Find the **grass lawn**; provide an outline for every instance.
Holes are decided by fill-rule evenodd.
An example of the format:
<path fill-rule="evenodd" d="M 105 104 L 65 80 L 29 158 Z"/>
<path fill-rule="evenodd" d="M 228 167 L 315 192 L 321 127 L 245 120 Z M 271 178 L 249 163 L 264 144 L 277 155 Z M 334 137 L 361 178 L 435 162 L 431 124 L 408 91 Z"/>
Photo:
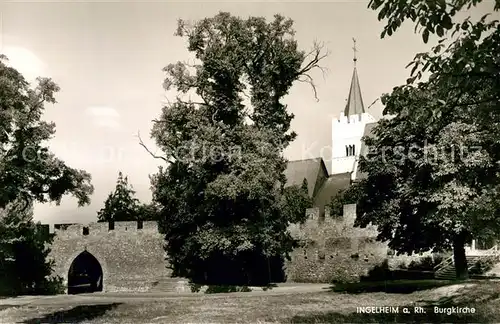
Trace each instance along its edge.
<path fill-rule="evenodd" d="M 63 305 L 46 303 L 38 306 L 28 305 L 0 310 L 0 321 L 10 323 L 14 322 L 29 323 L 389 323 L 414 322 L 436 323 L 440 322 L 453 323 L 500 323 L 500 281 L 472 281 L 467 285 L 456 285 L 406 293 L 364 292 L 353 293 L 329 291 L 310 293 L 259 294 L 255 295 L 247 293 L 201 295 L 193 297 L 184 297 L 141 300 L 134 299 L 108 300 L 104 298 L 89 299 Z M 383 306 L 399 306 L 397 314 L 365 314 L 357 312 L 357 307 L 380 307 Z M 435 314 L 432 306 L 447 307 L 464 307 L 475 308 L 475 314 Z M 413 311 L 415 306 L 423 306 L 426 313 L 417 314 Z M 411 307 L 411 314 L 403 314 L 403 306 Z"/>
<path fill-rule="evenodd" d="M 348 284 L 337 284 L 331 288 L 333 292 L 343 292 L 355 294 L 360 293 L 377 292 L 381 292 L 403 294 L 445 286 L 463 283 L 463 282 L 458 281 L 426 279 L 424 280 L 403 280 L 387 281 L 367 282 L 363 282 Z"/>

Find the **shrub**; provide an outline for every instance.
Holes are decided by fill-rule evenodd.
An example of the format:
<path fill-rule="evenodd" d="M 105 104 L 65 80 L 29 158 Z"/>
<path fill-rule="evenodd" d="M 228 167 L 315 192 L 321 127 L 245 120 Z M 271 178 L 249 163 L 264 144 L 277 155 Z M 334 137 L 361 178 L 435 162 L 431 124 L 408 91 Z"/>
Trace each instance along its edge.
<path fill-rule="evenodd" d="M 212 285 L 208 287 L 208 288 L 205 292 L 206 294 L 221 293 L 242 292 L 250 292 L 252 291 L 249 287 L 245 286 L 240 286 L 220 285 Z"/>
<path fill-rule="evenodd" d="M 497 261 L 495 258 L 487 258 L 485 259 L 481 259 L 477 260 L 474 264 L 469 270 L 469 274 L 474 275 L 480 275 L 485 273 L 493 268 Z"/>
<path fill-rule="evenodd" d="M 392 277 L 392 273 L 390 269 L 389 268 L 388 260 L 386 258 L 381 264 L 377 265 L 369 271 L 367 275 L 361 277 L 361 281 L 383 281 L 388 280 Z"/>
<path fill-rule="evenodd" d="M 435 264 L 436 266 L 435 261 L 433 257 L 431 256 L 426 256 L 417 260 L 413 260 L 408 266 L 407 270 L 420 271 L 433 271 Z"/>
<path fill-rule="evenodd" d="M 203 285 L 196 283 L 191 282 L 187 285 L 189 285 L 191 292 L 196 293 L 200 292 L 203 287 Z"/>
<path fill-rule="evenodd" d="M 63 280 L 64 279 L 59 276 L 55 277 L 52 277 L 48 279 L 40 285 L 40 290 L 39 288 L 38 293 L 40 293 L 44 295 L 49 295 L 64 294 L 66 289 Z"/>

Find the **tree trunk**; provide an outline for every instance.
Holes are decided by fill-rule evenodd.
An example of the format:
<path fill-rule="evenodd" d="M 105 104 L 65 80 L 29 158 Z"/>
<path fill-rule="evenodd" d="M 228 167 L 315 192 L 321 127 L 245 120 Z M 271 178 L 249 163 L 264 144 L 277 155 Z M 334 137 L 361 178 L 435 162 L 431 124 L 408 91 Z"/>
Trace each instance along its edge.
<path fill-rule="evenodd" d="M 456 278 L 459 280 L 463 280 L 468 279 L 469 275 L 468 274 L 468 266 L 465 251 L 465 235 L 460 233 L 455 239 L 453 243 L 453 249 L 454 259 L 456 274 Z"/>

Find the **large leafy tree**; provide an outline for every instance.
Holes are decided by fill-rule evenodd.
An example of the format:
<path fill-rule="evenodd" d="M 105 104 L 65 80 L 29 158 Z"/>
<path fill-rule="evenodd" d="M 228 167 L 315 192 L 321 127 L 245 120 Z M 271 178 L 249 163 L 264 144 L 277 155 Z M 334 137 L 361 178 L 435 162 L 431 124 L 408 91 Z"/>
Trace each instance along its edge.
<path fill-rule="evenodd" d="M 128 177 L 124 177 L 121 171 L 119 172 L 114 192 L 109 193 L 104 206 L 97 214 L 98 220 L 100 222 L 115 221 L 129 221 L 137 219 L 137 211 L 139 203 L 138 199 L 135 196 L 135 192 L 132 187 L 128 182 Z"/>
<path fill-rule="evenodd" d="M 453 28 L 462 26 L 462 22 L 453 22 L 453 18 L 458 12 L 471 9 L 484 0 L 412 0 L 408 1 L 388 0 L 370 0 L 368 7 L 374 10 L 378 10 L 378 20 L 386 20 L 386 24 L 381 34 L 381 38 L 392 35 L 402 24 L 406 20 L 410 20 L 415 23 L 415 32 L 421 32 L 424 43 L 427 43 L 430 35 L 435 34 L 439 37 L 443 37 L 447 31 L 452 30 Z M 497 12 L 500 7 L 500 0 L 491 1 L 494 5 L 493 10 Z"/>
<path fill-rule="evenodd" d="M 49 151 L 47 143 L 55 133 L 55 124 L 41 120 L 46 104 L 56 104 L 54 95 L 60 88 L 49 78 L 38 78 L 36 86 L 32 87 L 18 71 L 8 65 L 6 56 L 0 55 L 0 211 L 1 215 L 0 222 L 1 239 L 0 244 L 0 262 L 2 262 L 2 278 L 8 278 L 2 290 L 9 293 L 41 292 L 41 287 L 47 284 L 46 278 L 50 273 L 51 264 L 46 258 L 48 251 L 45 244 L 50 243 L 50 238 L 37 232 L 32 219 L 31 209 L 34 203 L 42 203 L 52 201 L 59 203 L 65 194 L 71 194 L 77 198 L 80 206 L 89 203 L 93 188 L 90 183 L 91 177 L 87 172 L 71 168 Z"/>
<path fill-rule="evenodd" d="M 154 200 L 163 208 L 160 223 L 165 236 L 169 262 L 175 276 L 184 276 L 195 282 L 238 284 L 264 284 L 277 279 L 274 269 L 286 257 L 296 243 L 287 231 L 288 224 L 304 220 L 308 200 L 305 193 L 297 188 L 284 188 L 286 162 L 281 152 L 296 136 L 290 129 L 290 123 L 293 118 L 281 101 L 296 80 L 313 83 L 309 72 L 316 67 L 324 55 L 318 45 L 308 54 L 300 51 L 293 37 L 292 21 L 278 15 L 269 23 L 263 18 L 253 17 L 246 20 L 224 13 L 191 24 L 179 20 L 177 35 L 187 39 L 188 49 L 197 58 L 194 64 L 180 62 L 166 66 L 165 88 L 178 90 L 179 95 L 176 101 L 164 107 L 158 120 L 154 121 L 152 136 L 165 155 L 155 157 L 163 159 L 166 163 L 152 179 Z M 200 100 L 183 100 L 184 94 L 191 94 Z M 251 104 L 243 104 L 246 95 Z"/>
<path fill-rule="evenodd" d="M 91 177 L 87 172 L 71 168 L 49 151 L 47 143 L 55 133 L 55 123 L 41 120 L 46 104 L 56 104 L 54 94 L 60 89 L 50 78 L 37 78 L 38 84 L 32 89 L 18 71 L 6 64 L 6 57 L 0 55 L 0 208 L 4 208 L 10 203 L 19 199 L 25 200 L 27 206 L 32 202 L 43 203 L 53 201 L 59 203 L 65 194 L 71 194 L 77 198 L 80 206 L 84 205 L 89 203 L 93 188 L 90 183 Z"/>
<path fill-rule="evenodd" d="M 330 216 L 334 217 L 343 216 L 343 206 L 349 204 L 356 204 L 360 198 L 362 193 L 360 188 L 355 182 L 354 184 L 345 189 L 340 190 L 335 196 L 334 195 L 328 205 L 330 209 Z"/>
<path fill-rule="evenodd" d="M 387 18 L 388 22 L 382 37 L 395 31 L 406 17 L 423 27 L 423 39 L 427 42 L 429 32 L 453 37 L 445 47 L 447 39 L 442 38 L 430 52 L 416 55 L 411 76 L 406 84 L 393 89 L 393 93 L 383 96 L 384 114 L 393 117 L 381 120 L 374 130 L 374 137 L 365 139 L 370 149 L 368 156 L 360 160 L 360 169 L 368 176 L 357 185 L 361 193 L 358 201 L 357 224 L 363 226 L 372 223 L 380 228 L 379 239 L 389 241 L 390 247 L 399 252 L 419 252 L 430 249 L 453 249 L 457 278 L 464 278 L 468 276 L 464 245 L 474 237 L 498 235 L 500 222 L 499 206 L 500 178 L 500 112 L 500 31 L 498 21 L 490 21 L 487 16 L 476 22 L 468 20 L 453 23 L 452 18 L 456 11 L 475 4 L 480 1 L 374 1 L 370 3 L 373 9 L 379 9 L 379 19 Z M 427 81 L 422 78 L 424 72 L 430 73 Z M 498 0 L 494 8 L 498 11 Z"/>
<path fill-rule="evenodd" d="M 98 222 L 118 221 L 157 220 L 159 211 L 158 207 L 155 203 L 145 204 L 146 203 L 141 204 L 135 196 L 135 191 L 132 186 L 128 181 L 128 177 L 119 172 L 114 192 L 110 193 L 105 201 L 104 206 L 97 214 Z"/>

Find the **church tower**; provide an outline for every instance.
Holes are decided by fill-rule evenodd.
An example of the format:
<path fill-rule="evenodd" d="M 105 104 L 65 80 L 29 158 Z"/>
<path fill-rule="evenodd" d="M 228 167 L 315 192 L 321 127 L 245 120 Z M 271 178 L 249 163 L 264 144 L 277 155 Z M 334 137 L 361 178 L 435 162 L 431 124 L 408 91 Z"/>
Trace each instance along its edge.
<path fill-rule="evenodd" d="M 346 106 L 339 118 L 334 118 L 332 122 L 332 166 L 331 173 L 334 174 L 352 172 L 351 179 L 355 180 L 357 165 L 361 149 L 361 139 L 365 131 L 365 125 L 371 123 L 376 122 L 375 118 L 365 111 L 356 66 L 357 57 L 356 56 L 356 42 L 354 38 L 354 57 L 353 59 L 354 65 L 350 88 Z"/>

